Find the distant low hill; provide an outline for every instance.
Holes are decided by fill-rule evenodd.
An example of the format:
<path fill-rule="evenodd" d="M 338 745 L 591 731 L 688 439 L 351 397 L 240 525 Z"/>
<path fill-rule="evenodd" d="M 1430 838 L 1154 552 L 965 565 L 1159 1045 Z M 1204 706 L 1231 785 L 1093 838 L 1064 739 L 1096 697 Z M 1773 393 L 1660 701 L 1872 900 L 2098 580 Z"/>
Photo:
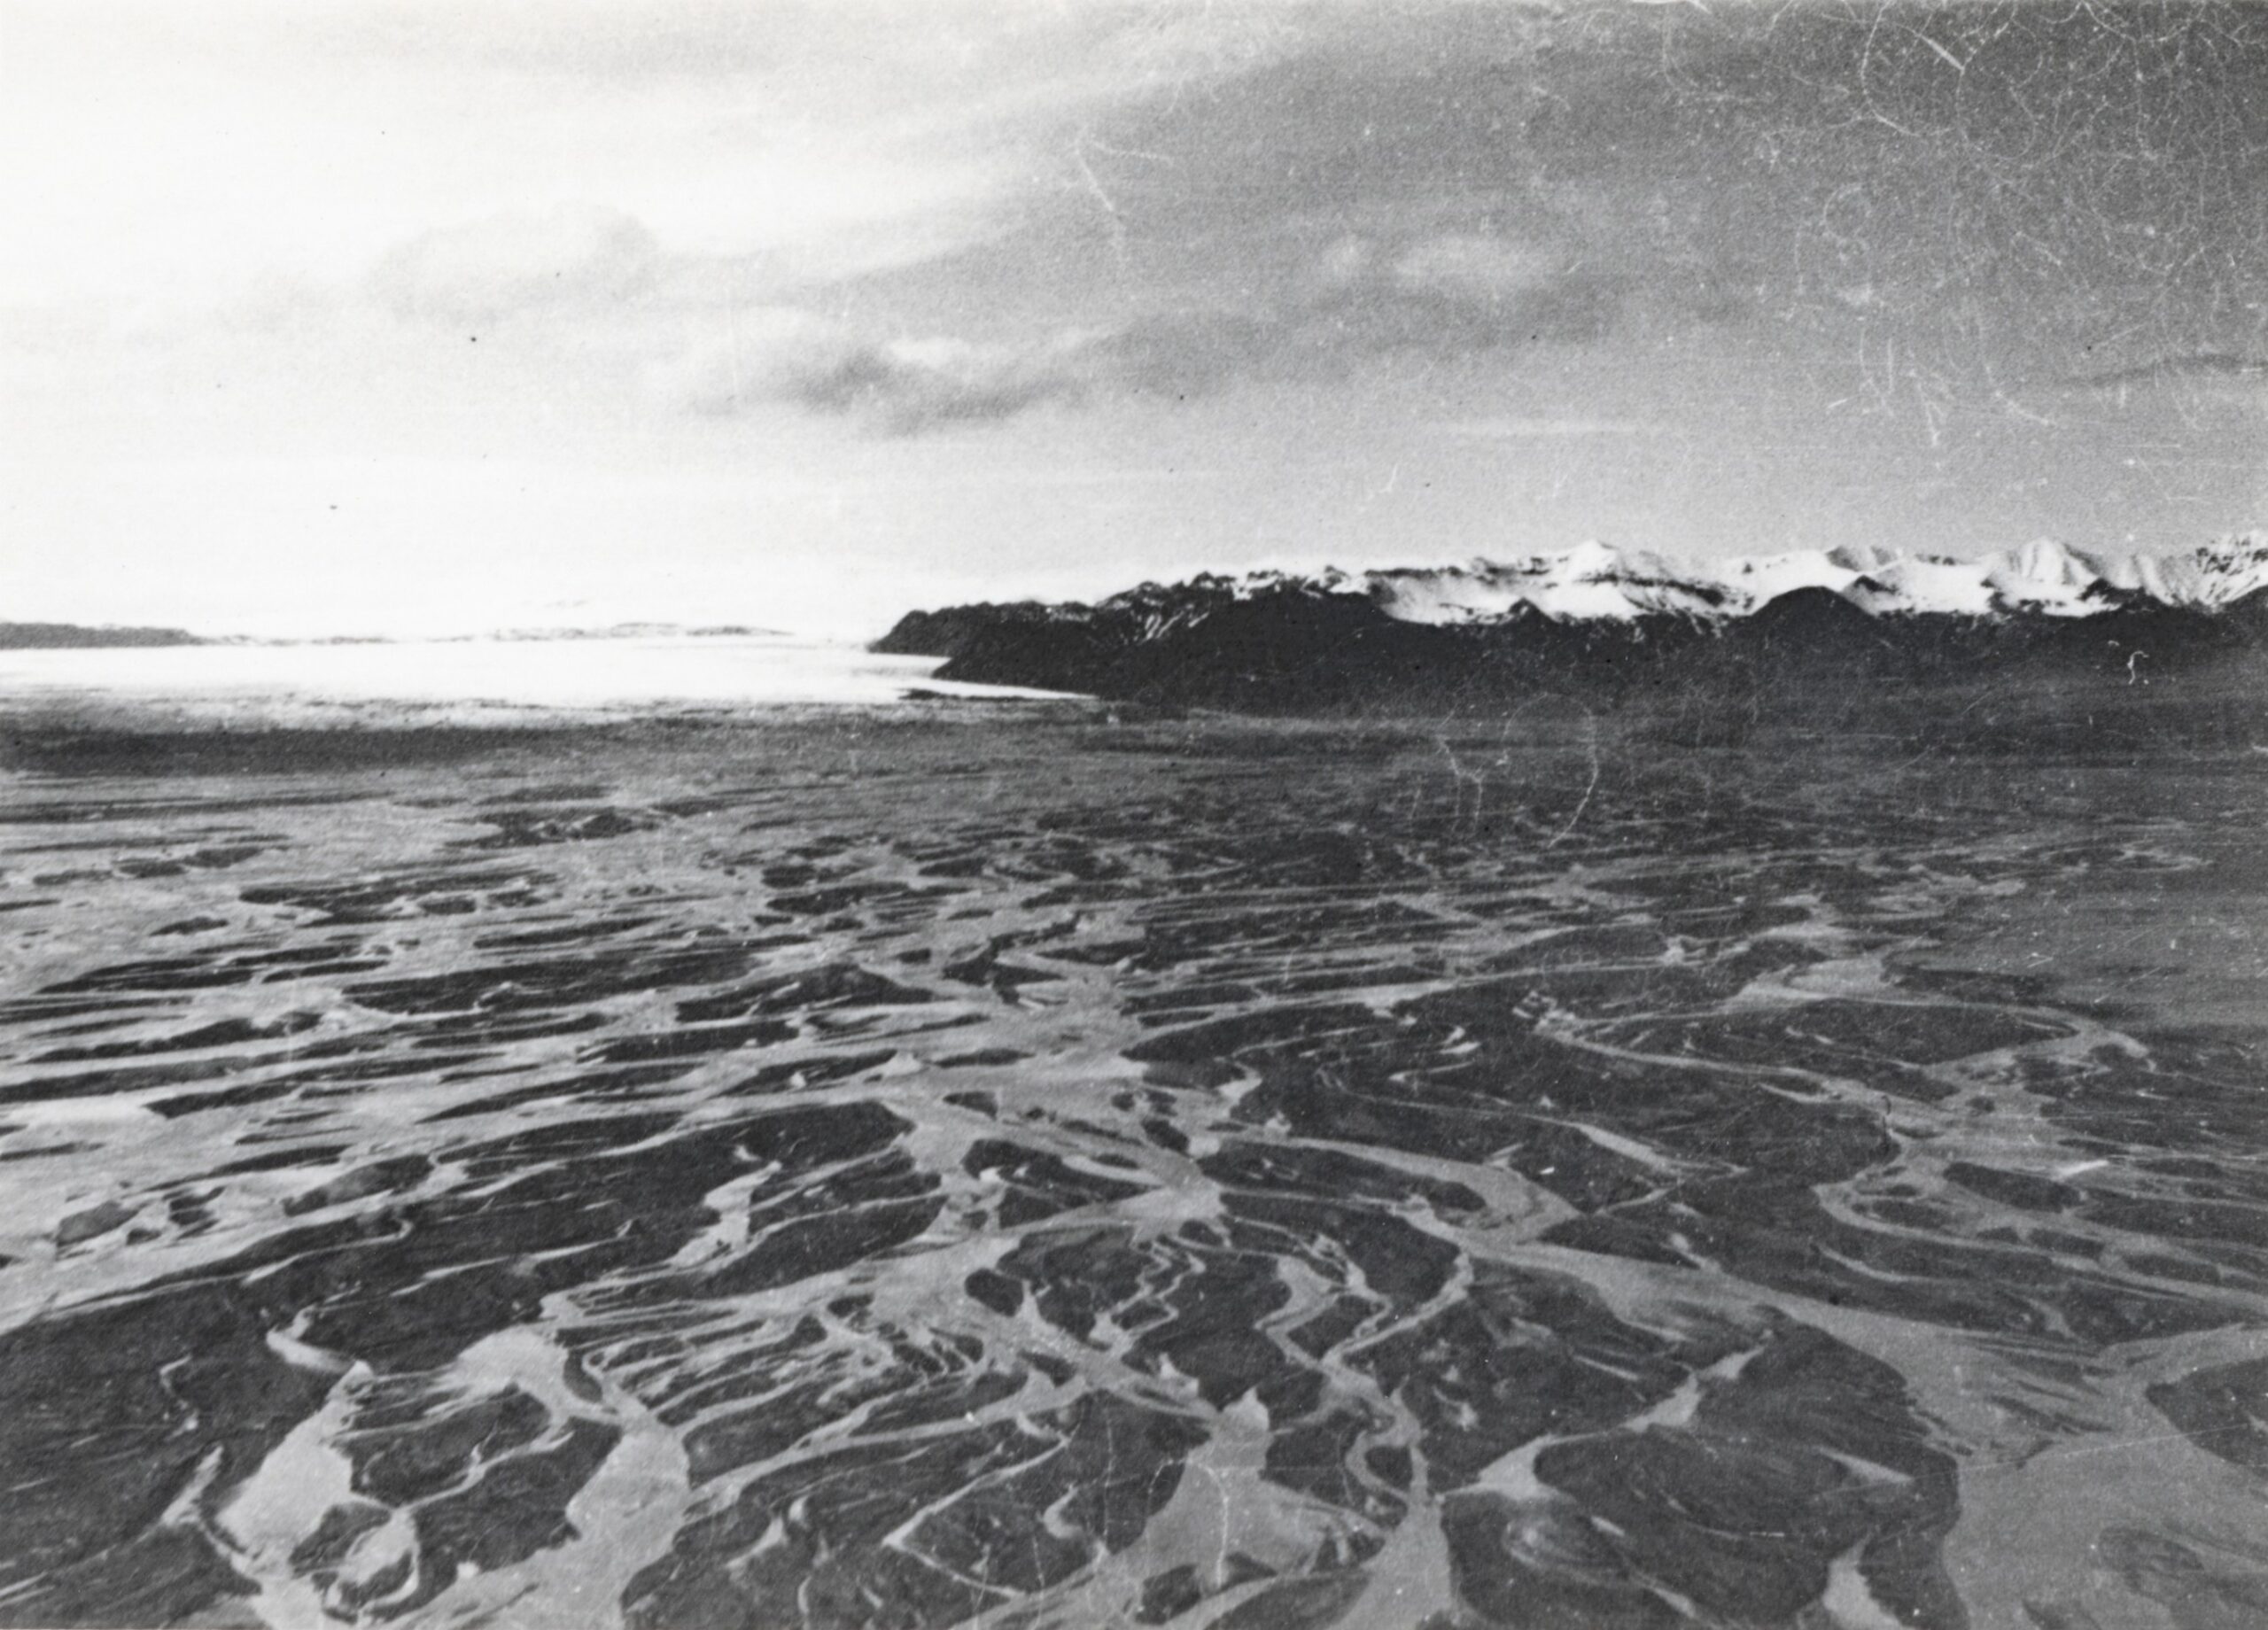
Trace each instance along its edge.
<path fill-rule="evenodd" d="M 59 623 L 0 621 L 0 649 L 118 648 L 124 647 L 173 647 L 208 643 L 182 629 L 144 626 L 92 626 Z"/>
<path fill-rule="evenodd" d="M 786 637 L 781 630 L 740 624 L 691 626 L 674 623 L 653 622 L 626 622 L 602 626 L 512 628 L 485 635 L 460 636 L 456 639 L 486 639 L 509 642 L 530 642 L 670 638 Z"/>

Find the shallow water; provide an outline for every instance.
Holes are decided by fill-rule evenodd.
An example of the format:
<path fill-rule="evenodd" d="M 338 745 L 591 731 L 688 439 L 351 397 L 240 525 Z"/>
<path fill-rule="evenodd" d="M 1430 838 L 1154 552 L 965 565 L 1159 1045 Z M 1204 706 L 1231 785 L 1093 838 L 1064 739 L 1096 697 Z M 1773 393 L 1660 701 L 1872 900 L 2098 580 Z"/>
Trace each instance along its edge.
<path fill-rule="evenodd" d="M 150 648 L 0 650 L 0 699 L 12 707 L 130 707 L 138 717 L 159 706 L 177 718 L 209 722 L 501 721 L 536 715 L 635 715 L 662 705 L 712 710 L 888 703 L 915 689 L 965 697 L 1037 695 L 1040 693 L 930 679 L 940 659 L 874 655 L 853 645 L 816 642 L 782 635 L 651 636 L 597 639 L 466 640 L 331 644 L 221 644 Z"/>
<path fill-rule="evenodd" d="M 2231 1626 L 2268 1622 L 2268 1170 L 2263 786 L 2258 760 L 1881 762 L 1818 742 L 1736 754 L 1329 726 L 930 721 L 846 714 L 830 723 L 572 735 L 472 760 L 227 775 L 18 774 L 0 815 L 0 1621 L 867 1626 Z"/>

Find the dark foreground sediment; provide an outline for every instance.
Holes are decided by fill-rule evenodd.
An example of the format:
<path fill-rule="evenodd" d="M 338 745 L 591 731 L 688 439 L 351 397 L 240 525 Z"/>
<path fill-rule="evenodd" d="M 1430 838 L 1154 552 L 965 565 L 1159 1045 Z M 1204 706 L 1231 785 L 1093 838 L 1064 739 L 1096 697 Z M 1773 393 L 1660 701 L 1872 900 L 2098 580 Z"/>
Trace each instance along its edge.
<path fill-rule="evenodd" d="M 2268 1339 L 2261 760 L 2246 750 L 1933 756 L 1850 738 L 1682 750 L 1604 728 L 1001 721 L 843 718 L 786 726 L 330 739 L 15 737 L 0 833 L 0 1622 L 27 1625 L 368 1622 L 763 1626 L 2228 1626 L 2267 1619 Z"/>

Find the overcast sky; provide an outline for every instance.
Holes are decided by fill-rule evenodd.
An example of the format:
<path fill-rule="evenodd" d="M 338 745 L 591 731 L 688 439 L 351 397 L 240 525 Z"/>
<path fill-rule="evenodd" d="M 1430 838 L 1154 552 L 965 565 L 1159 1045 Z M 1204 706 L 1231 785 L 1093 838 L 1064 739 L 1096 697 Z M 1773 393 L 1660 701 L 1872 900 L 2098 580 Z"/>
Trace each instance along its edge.
<path fill-rule="evenodd" d="M 167 621 L 209 631 L 340 633 L 662 617 L 871 634 L 916 602 L 1093 593 L 1201 567 L 1410 563 L 1565 547 L 1589 537 L 1692 557 L 1853 541 L 1967 554 L 2051 535 L 2077 546 L 2171 549 L 2268 519 L 2268 9 L 2058 4 L 1406 4 L 470 0 L 0 4 L 1 617 Z"/>

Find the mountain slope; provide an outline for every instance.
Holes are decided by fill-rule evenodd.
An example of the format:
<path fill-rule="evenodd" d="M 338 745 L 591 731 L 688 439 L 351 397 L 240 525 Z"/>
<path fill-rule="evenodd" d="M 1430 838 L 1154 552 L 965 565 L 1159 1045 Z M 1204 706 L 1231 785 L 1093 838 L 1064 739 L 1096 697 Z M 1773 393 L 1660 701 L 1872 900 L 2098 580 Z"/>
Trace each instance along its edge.
<path fill-rule="evenodd" d="M 1827 716 L 1948 687 L 2052 697 L 2077 687 L 2152 686 L 2268 652 L 2268 537 L 2232 538 L 2170 560 L 2109 560 L 2043 542 L 1969 563 L 1856 550 L 1804 551 L 1720 563 L 1705 571 L 1592 544 L 1558 556 L 1364 573 L 1202 575 L 1178 585 L 1146 584 L 1090 605 L 969 605 L 906 615 L 875 649 L 948 658 L 940 678 L 1079 691 L 1107 697 L 1275 712 L 1484 710 L 1555 696 L 1588 707 L 1643 705 Z"/>

